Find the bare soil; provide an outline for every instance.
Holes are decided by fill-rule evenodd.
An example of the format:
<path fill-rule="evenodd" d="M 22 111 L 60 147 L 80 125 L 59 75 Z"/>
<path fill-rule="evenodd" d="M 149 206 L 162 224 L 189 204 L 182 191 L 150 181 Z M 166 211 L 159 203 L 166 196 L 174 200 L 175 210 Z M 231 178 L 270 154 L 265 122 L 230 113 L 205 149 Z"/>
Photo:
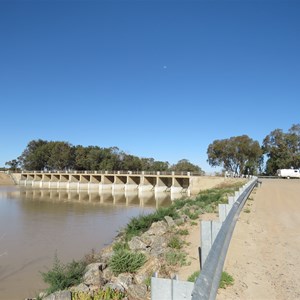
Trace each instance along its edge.
<path fill-rule="evenodd" d="M 13 185 L 14 183 L 13 181 L 8 174 L 4 173 L 0 173 L 0 185 Z"/>

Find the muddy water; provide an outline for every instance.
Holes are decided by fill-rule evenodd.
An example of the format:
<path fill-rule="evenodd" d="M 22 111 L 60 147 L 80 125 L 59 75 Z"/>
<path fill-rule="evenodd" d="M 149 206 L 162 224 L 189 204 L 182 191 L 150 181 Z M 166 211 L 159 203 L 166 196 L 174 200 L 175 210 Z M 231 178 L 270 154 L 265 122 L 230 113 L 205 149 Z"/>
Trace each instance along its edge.
<path fill-rule="evenodd" d="M 121 228 L 134 216 L 150 213 L 158 206 L 166 206 L 171 203 L 170 194 L 155 195 L 151 193 L 142 195 L 134 194 L 94 194 L 49 190 L 41 190 L 21 189 L 14 187 L 6 187 L 0 186 L 0 300 L 19 300 L 36 296 L 39 291 L 46 287 L 41 278 L 40 272 L 52 266 L 55 252 L 61 261 L 66 262 L 81 258 L 93 249 L 97 251 L 111 242 Z"/>

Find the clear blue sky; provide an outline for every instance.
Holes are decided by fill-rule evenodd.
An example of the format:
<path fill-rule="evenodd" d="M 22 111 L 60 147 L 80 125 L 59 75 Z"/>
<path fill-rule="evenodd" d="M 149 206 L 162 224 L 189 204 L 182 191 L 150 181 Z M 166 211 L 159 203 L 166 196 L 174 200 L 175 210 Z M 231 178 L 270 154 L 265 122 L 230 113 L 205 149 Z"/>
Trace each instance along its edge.
<path fill-rule="evenodd" d="M 175 163 L 184 157 L 208 172 L 212 170 L 206 162 L 208 145 L 217 139 L 222 139 L 245 134 L 261 143 L 272 130 L 279 128 L 286 132 L 292 125 L 300 122 L 300 1 L 195 1 L 155 1 L 4 1 L 0 3 L 0 67 L 1 133 L 0 166 L 20 155 L 30 140 L 37 139 L 67 141 L 74 145 L 97 145 L 101 147 L 117 146 L 122 150 L 134 155 Z"/>

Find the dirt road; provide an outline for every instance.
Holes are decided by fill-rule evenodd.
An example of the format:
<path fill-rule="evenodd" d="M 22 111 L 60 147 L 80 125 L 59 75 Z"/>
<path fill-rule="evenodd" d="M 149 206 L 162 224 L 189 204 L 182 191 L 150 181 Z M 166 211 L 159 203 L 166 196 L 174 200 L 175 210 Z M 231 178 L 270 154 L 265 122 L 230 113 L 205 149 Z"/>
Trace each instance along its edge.
<path fill-rule="evenodd" d="M 233 276 L 235 281 L 234 285 L 224 290 L 220 290 L 216 300 L 233 299 L 253 300 L 280 299 L 284 300 L 291 299 L 300 299 L 300 184 L 300 180 L 292 180 L 264 179 L 262 186 L 254 191 L 244 208 L 236 225 L 232 240 L 228 251 L 224 269 Z"/>

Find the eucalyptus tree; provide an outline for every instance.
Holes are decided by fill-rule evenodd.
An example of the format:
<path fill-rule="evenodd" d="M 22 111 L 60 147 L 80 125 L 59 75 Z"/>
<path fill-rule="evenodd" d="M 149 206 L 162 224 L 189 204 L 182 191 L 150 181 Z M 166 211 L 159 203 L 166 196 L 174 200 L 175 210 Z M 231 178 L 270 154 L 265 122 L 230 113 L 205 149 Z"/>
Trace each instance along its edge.
<path fill-rule="evenodd" d="M 253 140 L 246 135 L 232 137 L 228 139 L 216 140 L 208 146 L 207 152 L 208 156 L 208 162 L 212 167 L 219 166 L 223 167 L 227 171 L 234 172 L 232 173 L 239 174 L 256 173 L 258 168 L 259 168 L 262 157 L 262 151 L 259 142 Z"/>
<path fill-rule="evenodd" d="M 264 153 L 267 157 L 266 168 L 266 174 L 270 175 L 274 175 L 277 169 L 288 168 L 300 168 L 300 124 L 294 124 L 288 131 L 287 133 L 284 133 L 282 129 L 275 129 L 268 135 L 264 139 L 262 148 Z"/>

